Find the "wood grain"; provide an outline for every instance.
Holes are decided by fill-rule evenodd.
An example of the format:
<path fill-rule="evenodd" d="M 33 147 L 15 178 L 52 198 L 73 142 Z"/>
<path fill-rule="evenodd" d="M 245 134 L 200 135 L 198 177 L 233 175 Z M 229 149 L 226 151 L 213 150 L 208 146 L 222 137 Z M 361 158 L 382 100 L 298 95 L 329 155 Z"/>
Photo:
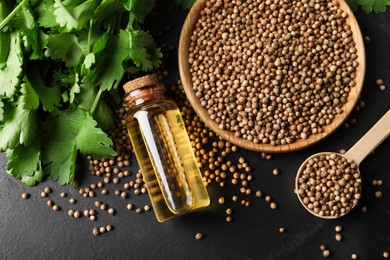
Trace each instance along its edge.
<path fill-rule="evenodd" d="M 200 16 L 200 12 L 204 9 L 207 0 L 197 0 L 190 11 L 186 19 L 181 32 L 179 43 L 178 57 L 179 63 L 179 71 L 184 90 L 189 101 L 196 113 L 207 126 L 218 135 L 224 139 L 240 147 L 255 151 L 274 153 L 281 153 L 299 150 L 310 146 L 324 139 L 337 129 L 346 119 L 350 114 L 356 104 L 361 92 L 364 80 L 366 62 L 364 44 L 359 26 L 352 12 L 347 4 L 342 0 L 334 0 L 340 3 L 340 8 L 344 10 L 348 15 L 347 21 L 350 26 L 353 33 L 352 37 L 356 45 L 358 58 L 357 57 L 358 64 L 355 81 L 357 85 L 351 89 L 347 101 L 342 108 L 343 113 L 336 115 L 332 123 L 323 127 L 324 132 L 309 136 L 306 140 L 300 139 L 291 144 L 279 145 L 274 146 L 270 144 L 256 144 L 251 141 L 241 138 L 237 138 L 232 131 L 220 130 L 217 123 L 210 119 L 206 109 L 202 107 L 199 100 L 195 95 L 190 73 L 190 66 L 188 62 L 189 52 L 188 52 L 193 31 Z"/>

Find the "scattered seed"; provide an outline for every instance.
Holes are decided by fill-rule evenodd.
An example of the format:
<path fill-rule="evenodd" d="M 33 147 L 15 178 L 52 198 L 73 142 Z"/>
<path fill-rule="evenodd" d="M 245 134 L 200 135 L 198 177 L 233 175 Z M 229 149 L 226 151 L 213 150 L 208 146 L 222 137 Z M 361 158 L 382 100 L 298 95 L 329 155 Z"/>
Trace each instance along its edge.
<path fill-rule="evenodd" d="M 330 251 L 326 249 L 323 251 L 323 257 L 326 258 L 330 256 Z"/>
<path fill-rule="evenodd" d="M 108 194 L 108 190 L 106 189 L 102 189 L 101 194 L 103 195 L 107 195 Z"/>
<path fill-rule="evenodd" d="M 382 79 L 378 79 L 377 78 L 376 83 L 378 86 L 383 85 L 384 85 L 384 81 Z"/>
<path fill-rule="evenodd" d="M 51 208 L 55 211 L 59 211 L 60 209 L 61 208 L 57 205 L 55 205 Z"/>
<path fill-rule="evenodd" d="M 84 210 L 84 215 L 85 217 L 89 217 L 90 216 L 89 211 L 90 210 Z"/>
<path fill-rule="evenodd" d="M 385 251 L 383 252 L 383 256 L 385 259 L 389 258 L 389 252 Z"/>
<path fill-rule="evenodd" d="M 322 251 L 326 250 L 326 246 L 324 245 L 320 245 L 320 250 Z"/>
<path fill-rule="evenodd" d="M 133 204 L 128 204 L 127 207 L 128 210 L 132 210 L 134 208 Z"/>
<path fill-rule="evenodd" d="M 50 194 L 52 191 L 50 187 L 45 187 L 44 190 L 45 193 Z"/>
<path fill-rule="evenodd" d="M 229 223 L 233 221 L 231 220 L 233 220 L 231 216 L 227 216 L 226 218 L 226 222 L 230 222 Z"/>
<path fill-rule="evenodd" d="M 273 171 L 273 175 L 275 175 L 275 176 L 279 175 L 279 169 L 277 168 L 276 167 Z"/>
<path fill-rule="evenodd" d="M 107 231 L 110 231 L 114 228 L 110 225 L 107 225 L 106 228 Z"/>
<path fill-rule="evenodd" d="M 68 213 L 69 216 L 72 217 L 74 216 L 75 211 L 73 210 L 69 210 Z"/>
<path fill-rule="evenodd" d="M 47 197 L 48 194 L 46 192 L 42 191 L 41 193 L 41 197 Z"/>
<path fill-rule="evenodd" d="M 267 203 L 270 203 L 272 199 L 270 196 L 266 196 L 265 199 Z"/>
<path fill-rule="evenodd" d="M 29 198 L 30 195 L 27 193 L 22 193 L 22 197 L 21 195 L 22 199 L 26 199 L 25 200 Z"/>
<path fill-rule="evenodd" d="M 64 198 L 65 197 L 67 196 L 67 193 L 65 192 L 61 192 L 60 196 Z"/>
<path fill-rule="evenodd" d="M 336 241 L 341 241 L 343 238 L 341 234 L 340 233 L 336 233 L 335 237 Z"/>
<path fill-rule="evenodd" d="M 377 199 L 381 199 L 383 197 L 383 193 L 381 191 L 377 191 L 375 192 L 375 196 Z"/>
<path fill-rule="evenodd" d="M 279 230 L 280 233 L 284 233 L 285 232 L 285 228 L 284 227 L 280 227 Z"/>
<path fill-rule="evenodd" d="M 75 204 L 76 203 L 76 199 L 72 198 L 70 198 L 69 201 L 71 204 Z"/>
<path fill-rule="evenodd" d="M 47 204 L 49 207 L 53 207 L 54 203 L 52 200 L 48 200 L 47 203 Z"/>
<path fill-rule="evenodd" d="M 113 208 L 109 208 L 111 209 L 108 209 L 108 213 L 111 215 L 115 215 L 115 210 Z"/>
<path fill-rule="evenodd" d="M 79 211 L 74 211 L 74 215 L 72 215 L 76 218 L 80 218 L 81 216 L 81 212 Z"/>
<path fill-rule="evenodd" d="M 366 206 L 363 206 L 361 209 L 362 213 L 367 213 L 368 210 Z"/>
<path fill-rule="evenodd" d="M 231 215 L 233 212 L 234 211 L 230 208 L 228 208 L 227 210 L 226 208 L 226 213 L 227 215 Z"/>
<path fill-rule="evenodd" d="M 337 232 L 341 232 L 343 229 L 344 228 L 340 225 L 337 225 L 335 228 L 336 233 Z"/>
<path fill-rule="evenodd" d="M 145 211 L 150 211 L 151 207 L 149 205 L 145 205 L 144 208 Z"/>
<path fill-rule="evenodd" d="M 101 201 L 95 201 L 94 205 L 95 203 L 95 207 L 101 207 L 102 203 Z"/>
<path fill-rule="evenodd" d="M 102 210 L 106 210 L 107 208 L 107 204 L 103 203 L 102 205 L 101 203 L 100 209 Z"/>
<path fill-rule="evenodd" d="M 122 199 L 126 199 L 127 197 L 127 193 L 126 192 L 122 192 L 120 195 Z"/>
<path fill-rule="evenodd" d="M 95 221 L 96 220 L 96 216 L 94 215 L 92 215 L 88 218 L 92 221 Z"/>
<path fill-rule="evenodd" d="M 271 202 L 270 207 L 272 209 L 277 209 L 278 206 L 277 203 L 273 202 Z"/>
<path fill-rule="evenodd" d="M 260 191 L 256 191 L 255 195 L 257 196 L 255 197 L 260 197 L 258 198 L 262 197 L 262 192 Z"/>
<path fill-rule="evenodd" d="M 136 211 L 136 213 L 141 214 L 143 212 L 142 208 L 137 208 Z"/>
<path fill-rule="evenodd" d="M 225 202 L 225 198 L 224 197 L 220 197 L 218 201 L 220 205 L 221 204 L 224 204 Z"/>
<path fill-rule="evenodd" d="M 358 255 L 355 253 L 354 252 L 351 256 L 351 259 L 356 260 L 354 259 L 358 259 Z"/>
<path fill-rule="evenodd" d="M 106 228 L 103 226 L 99 228 L 99 232 L 102 234 L 106 232 Z"/>
<path fill-rule="evenodd" d="M 204 235 L 202 233 L 198 233 L 195 235 L 195 239 L 198 240 L 199 240 L 203 239 Z"/>
<path fill-rule="evenodd" d="M 98 228 L 94 227 L 96 228 L 93 228 L 93 232 L 92 230 L 93 235 L 97 236 L 98 234 L 99 236 L 99 232 L 100 233 Z"/>

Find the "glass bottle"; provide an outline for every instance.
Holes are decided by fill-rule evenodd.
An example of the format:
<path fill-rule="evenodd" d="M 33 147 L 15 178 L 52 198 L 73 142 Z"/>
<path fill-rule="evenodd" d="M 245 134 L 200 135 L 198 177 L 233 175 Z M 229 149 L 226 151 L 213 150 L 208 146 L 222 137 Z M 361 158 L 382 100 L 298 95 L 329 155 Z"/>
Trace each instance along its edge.
<path fill-rule="evenodd" d="M 164 99 L 164 87 L 158 80 L 157 75 L 149 75 L 127 82 L 123 87 L 126 93 L 124 98 L 129 111 L 125 118 L 126 125 L 140 168 L 157 220 L 162 222 L 171 218 L 194 210 L 209 205 L 210 200 L 202 179 L 184 123 L 177 105 L 172 101 Z"/>

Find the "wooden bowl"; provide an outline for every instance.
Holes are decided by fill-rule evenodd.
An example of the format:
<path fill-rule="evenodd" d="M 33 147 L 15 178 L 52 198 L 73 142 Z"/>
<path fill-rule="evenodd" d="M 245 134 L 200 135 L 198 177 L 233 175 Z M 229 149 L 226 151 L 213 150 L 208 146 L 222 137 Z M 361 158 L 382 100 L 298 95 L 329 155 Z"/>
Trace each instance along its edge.
<path fill-rule="evenodd" d="M 243 138 L 237 138 L 233 132 L 219 129 L 218 124 L 210 119 L 206 109 L 201 106 L 199 99 L 195 96 L 190 71 L 190 66 L 188 62 L 189 54 L 189 48 L 193 31 L 200 16 L 200 12 L 205 8 L 206 0 L 197 0 L 190 11 L 183 26 L 180 37 L 178 55 L 180 75 L 184 90 L 188 99 L 196 113 L 207 126 L 218 135 L 224 139 L 240 147 L 255 151 L 274 153 L 281 153 L 299 150 L 310 146 L 320 141 L 331 134 L 342 124 L 352 111 L 360 95 L 363 84 L 365 72 L 365 52 L 363 40 L 359 26 L 352 12 L 344 0 L 333 0 L 338 2 L 340 6 L 348 15 L 347 21 L 350 26 L 353 33 L 353 39 L 356 45 L 358 66 L 356 70 L 355 87 L 351 88 L 347 102 L 341 108 L 344 113 L 337 114 L 331 124 L 322 127 L 324 132 L 310 135 L 307 139 L 297 139 L 294 143 L 281 145 L 262 144 L 258 144 Z"/>

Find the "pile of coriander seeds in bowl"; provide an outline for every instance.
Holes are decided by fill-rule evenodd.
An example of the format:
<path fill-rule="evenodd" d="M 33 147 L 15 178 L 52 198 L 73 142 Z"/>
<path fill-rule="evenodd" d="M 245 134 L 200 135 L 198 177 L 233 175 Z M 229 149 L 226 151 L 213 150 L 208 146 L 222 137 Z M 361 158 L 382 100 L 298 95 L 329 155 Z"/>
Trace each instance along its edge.
<path fill-rule="evenodd" d="M 344 1 L 308 0 L 283 0 L 279 1 L 261 0 L 197 0 L 190 12 L 182 29 L 179 47 L 179 66 L 181 79 L 188 99 L 196 112 L 209 128 L 226 140 L 247 149 L 265 152 L 289 152 L 307 147 L 323 139 L 340 126 L 353 109 L 361 92 L 365 70 L 365 55 L 363 41 L 359 27 L 351 11 Z"/>

